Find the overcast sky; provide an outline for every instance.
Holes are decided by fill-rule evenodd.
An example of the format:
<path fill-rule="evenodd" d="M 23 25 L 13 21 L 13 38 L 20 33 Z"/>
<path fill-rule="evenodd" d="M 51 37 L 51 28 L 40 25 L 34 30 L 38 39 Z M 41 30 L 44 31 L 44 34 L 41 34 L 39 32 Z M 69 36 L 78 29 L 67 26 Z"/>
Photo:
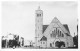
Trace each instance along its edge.
<path fill-rule="evenodd" d="M 17 34 L 23 37 L 27 40 L 35 40 L 35 11 L 36 9 L 37 11 L 39 4 L 42 11 L 43 9 L 43 23 L 46 24 L 50 24 L 50 23 L 56 15 L 56 17 L 57 17 L 59 21 L 63 24 L 68 24 L 69 29 L 72 36 L 74 36 L 74 31 L 76 35 L 77 31 L 76 29 L 77 23 L 77 17 L 78 17 L 77 13 L 78 15 L 77 10 L 77 2 L 72 2 L 74 1 L 70 2 L 72 1 L 59 1 L 51 2 L 47 1 L 49 2 L 2 2 L 2 35 L 7 35 L 9 33 Z"/>

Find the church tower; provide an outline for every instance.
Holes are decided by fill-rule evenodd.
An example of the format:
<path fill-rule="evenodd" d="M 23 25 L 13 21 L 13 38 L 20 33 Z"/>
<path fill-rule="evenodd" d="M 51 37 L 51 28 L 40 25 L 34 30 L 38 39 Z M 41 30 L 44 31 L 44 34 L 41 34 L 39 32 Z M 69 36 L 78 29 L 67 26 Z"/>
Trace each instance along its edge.
<path fill-rule="evenodd" d="M 40 8 L 40 7 L 39 5 L 38 10 L 36 10 L 36 14 L 35 25 L 35 29 L 36 27 L 35 31 L 36 37 L 35 38 L 36 42 L 36 46 L 39 46 L 40 44 L 40 40 L 42 36 L 43 26 L 43 12 Z"/>

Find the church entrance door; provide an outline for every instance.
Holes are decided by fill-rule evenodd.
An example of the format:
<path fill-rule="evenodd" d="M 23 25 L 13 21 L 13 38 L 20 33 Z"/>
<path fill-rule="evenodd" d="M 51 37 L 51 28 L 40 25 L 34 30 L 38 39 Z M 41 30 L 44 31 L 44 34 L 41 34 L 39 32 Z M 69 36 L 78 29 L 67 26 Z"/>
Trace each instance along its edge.
<path fill-rule="evenodd" d="M 59 47 L 58 48 L 60 47 L 60 42 L 58 41 L 55 42 L 55 47 Z"/>
<path fill-rule="evenodd" d="M 55 47 L 61 48 L 62 46 L 62 48 L 65 47 L 65 43 L 61 41 L 60 42 L 58 41 L 55 42 Z"/>

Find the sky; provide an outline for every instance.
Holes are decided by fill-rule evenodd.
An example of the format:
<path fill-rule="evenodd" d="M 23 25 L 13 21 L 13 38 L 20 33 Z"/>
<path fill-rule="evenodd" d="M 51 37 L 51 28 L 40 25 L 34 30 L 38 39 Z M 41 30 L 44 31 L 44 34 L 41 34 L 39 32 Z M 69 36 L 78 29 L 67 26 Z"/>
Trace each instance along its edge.
<path fill-rule="evenodd" d="M 54 17 L 57 17 L 59 21 L 63 24 L 68 24 L 68 25 L 70 32 L 71 35 L 74 36 L 74 31 L 76 35 L 77 33 L 77 28 L 76 27 L 78 23 L 77 22 L 78 12 L 77 8 L 78 10 L 77 6 L 78 8 L 77 2 L 71 1 L 51 1 L 53 2 L 49 1 L 51 2 L 47 1 L 49 2 L 45 1 L 42 2 L 40 1 L 41 2 L 37 1 L 39 2 L 33 1 L 28 2 L 30 1 L 23 2 L 25 1 L 21 2 L 22 1 L 16 2 L 18 1 L 14 2 L 16 1 L 10 2 L 11 1 L 7 2 L 9 1 L 5 1 L 3 2 L 2 3 L 2 35 L 1 33 L 2 37 L 4 35 L 5 36 L 10 33 L 19 35 L 23 37 L 24 37 L 25 40 L 33 40 L 34 42 L 35 38 L 35 17 L 36 19 L 35 14 L 35 10 L 39 9 L 38 8 L 39 5 L 42 11 L 43 9 L 43 24 L 46 25 L 46 24 L 49 25 L 51 21 L 52 21 Z"/>

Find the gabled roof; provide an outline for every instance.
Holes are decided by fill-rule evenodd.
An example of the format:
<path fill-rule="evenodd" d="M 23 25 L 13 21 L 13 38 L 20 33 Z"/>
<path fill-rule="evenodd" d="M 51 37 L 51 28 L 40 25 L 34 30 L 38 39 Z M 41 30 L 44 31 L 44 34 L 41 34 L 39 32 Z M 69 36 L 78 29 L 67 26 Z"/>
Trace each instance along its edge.
<path fill-rule="evenodd" d="M 63 25 L 68 32 L 70 33 L 69 29 L 67 24 L 63 24 Z M 49 25 L 43 25 L 43 34 L 44 32 L 48 26 Z"/>
<path fill-rule="evenodd" d="M 49 25 L 43 25 L 43 30 L 44 28 L 43 33 L 43 35 L 44 33 L 47 37 L 49 33 L 52 27 L 54 27 L 55 24 L 59 25 L 59 28 L 60 26 L 62 30 L 69 35 L 70 35 L 69 29 L 67 24 L 64 24 L 64 25 L 60 23 L 60 21 L 55 17 Z M 46 34 L 47 32 L 48 34 Z"/>
<path fill-rule="evenodd" d="M 47 41 L 47 39 L 44 35 L 40 40 L 41 41 Z"/>
<path fill-rule="evenodd" d="M 49 25 L 43 25 L 43 34 L 44 32 L 48 26 Z"/>
<path fill-rule="evenodd" d="M 63 25 L 68 32 L 70 33 L 69 29 L 67 24 L 63 24 Z"/>

